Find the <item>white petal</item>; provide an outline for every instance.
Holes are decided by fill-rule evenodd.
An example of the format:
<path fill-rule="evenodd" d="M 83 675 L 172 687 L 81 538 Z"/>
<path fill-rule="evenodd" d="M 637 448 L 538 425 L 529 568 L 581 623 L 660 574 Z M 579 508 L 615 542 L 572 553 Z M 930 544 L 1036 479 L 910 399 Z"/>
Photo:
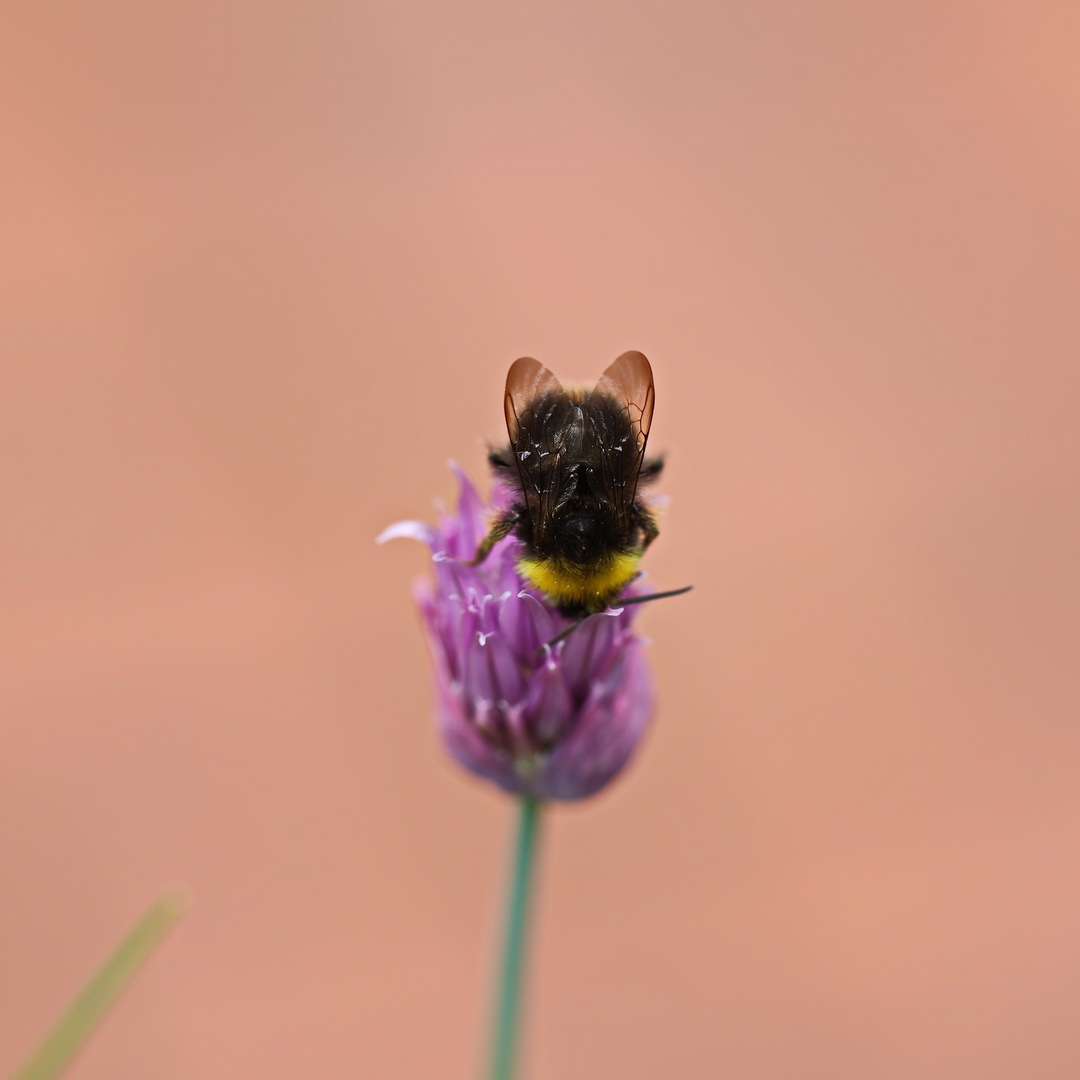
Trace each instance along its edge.
<path fill-rule="evenodd" d="M 406 520 L 392 524 L 381 532 L 376 539 L 376 544 L 382 544 L 390 540 L 400 538 L 415 539 L 433 548 L 437 537 L 437 531 L 433 526 L 421 521 Z"/>

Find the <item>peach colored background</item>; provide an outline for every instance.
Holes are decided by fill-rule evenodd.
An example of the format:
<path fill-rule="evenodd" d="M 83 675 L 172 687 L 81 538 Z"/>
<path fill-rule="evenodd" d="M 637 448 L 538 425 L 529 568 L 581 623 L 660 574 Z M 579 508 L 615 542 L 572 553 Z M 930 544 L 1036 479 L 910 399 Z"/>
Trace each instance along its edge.
<path fill-rule="evenodd" d="M 188 882 L 196 903 L 71 1074 L 75 1080 L 475 1076 L 510 807 L 442 759 L 430 729 L 425 653 L 407 594 L 426 557 L 417 545 L 373 546 L 378 530 L 451 494 L 447 456 L 481 473 L 484 437 L 500 437 L 500 387 L 510 360 L 531 352 L 567 378 L 591 379 L 622 350 L 639 347 L 653 359 L 659 396 L 652 445 L 668 450 L 671 511 L 647 565 L 657 586 L 697 589 L 646 614 L 663 706 L 636 767 L 594 804 L 553 812 L 547 837 L 527 1061 L 530 1080 L 1064 1078 L 1080 1076 L 1080 726 L 1078 720 L 1080 289 L 1080 20 L 1075 3 L 449 3 L 14 0 L 0 21 L 0 293 L 3 628 L 0 646 L 0 1076 L 11 1070 L 111 944 L 165 883 Z"/>

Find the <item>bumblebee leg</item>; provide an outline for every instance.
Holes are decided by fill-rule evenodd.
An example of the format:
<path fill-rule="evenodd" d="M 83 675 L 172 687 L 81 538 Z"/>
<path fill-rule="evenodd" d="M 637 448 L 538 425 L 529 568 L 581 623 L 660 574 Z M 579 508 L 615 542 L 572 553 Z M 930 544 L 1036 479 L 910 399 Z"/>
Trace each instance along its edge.
<path fill-rule="evenodd" d="M 518 522 L 519 518 L 517 513 L 511 510 L 504 513 L 495 521 L 486 537 L 480 543 L 472 560 L 467 561 L 466 565 L 475 566 L 484 561 L 496 543 L 510 534 Z"/>
<path fill-rule="evenodd" d="M 651 513 L 641 505 L 635 505 L 634 512 L 635 523 L 642 531 L 641 551 L 644 552 L 648 547 L 659 535 L 659 529 Z"/>
<path fill-rule="evenodd" d="M 516 462 L 509 448 L 494 447 L 489 450 L 488 461 L 492 468 L 498 471 L 506 471 L 515 470 L 516 475 Z"/>
<path fill-rule="evenodd" d="M 642 463 L 638 475 L 638 483 L 646 483 L 650 482 L 659 476 L 664 466 L 664 460 L 662 457 L 646 458 Z"/>

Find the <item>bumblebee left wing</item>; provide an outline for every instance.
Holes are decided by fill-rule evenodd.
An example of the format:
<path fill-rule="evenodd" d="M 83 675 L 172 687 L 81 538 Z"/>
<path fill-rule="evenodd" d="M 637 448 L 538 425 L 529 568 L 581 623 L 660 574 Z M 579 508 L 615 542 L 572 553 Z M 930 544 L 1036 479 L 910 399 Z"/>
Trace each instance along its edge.
<path fill-rule="evenodd" d="M 533 531 L 534 542 L 542 542 L 545 525 L 550 520 L 552 493 L 552 472 L 559 468 L 559 448 L 539 411 L 548 408 L 552 395 L 563 393 L 562 385 L 553 373 L 538 361 L 530 357 L 522 357 L 515 361 L 507 374 L 504 407 L 508 435 Z"/>

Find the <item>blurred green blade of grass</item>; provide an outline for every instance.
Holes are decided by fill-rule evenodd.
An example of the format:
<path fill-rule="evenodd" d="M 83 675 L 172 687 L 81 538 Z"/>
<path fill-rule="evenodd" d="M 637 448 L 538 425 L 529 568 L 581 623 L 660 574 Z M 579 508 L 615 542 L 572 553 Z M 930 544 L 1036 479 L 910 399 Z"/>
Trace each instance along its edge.
<path fill-rule="evenodd" d="M 43 1040 L 29 1061 L 13 1074 L 10 1080 L 50 1080 L 61 1075 L 117 998 L 187 907 L 189 897 L 181 890 L 168 890 L 151 906 L 86 985 Z"/>

